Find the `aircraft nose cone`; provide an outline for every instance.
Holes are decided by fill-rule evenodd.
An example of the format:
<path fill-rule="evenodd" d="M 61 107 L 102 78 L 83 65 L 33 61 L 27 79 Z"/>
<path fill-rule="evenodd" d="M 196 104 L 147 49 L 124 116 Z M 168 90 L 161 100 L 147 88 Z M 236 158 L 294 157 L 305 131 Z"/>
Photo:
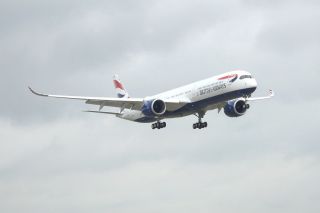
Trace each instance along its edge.
<path fill-rule="evenodd" d="M 252 79 L 252 87 L 256 88 L 257 86 L 257 81 L 254 79 Z"/>
<path fill-rule="evenodd" d="M 247 83 L 246 81 L 246 86 L 247 88 L 252 90 L 254 92 L 256 90 L 257 86 L 257 81 L 254 79 L 248 79 Z"/>

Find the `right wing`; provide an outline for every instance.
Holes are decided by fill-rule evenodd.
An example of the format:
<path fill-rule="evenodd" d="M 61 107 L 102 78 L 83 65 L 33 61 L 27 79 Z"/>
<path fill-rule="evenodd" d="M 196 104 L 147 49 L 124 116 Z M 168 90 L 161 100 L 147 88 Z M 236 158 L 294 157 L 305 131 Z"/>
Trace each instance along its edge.
<path fill-rule="evenodd" d="M 275 95 L 274 94 L 273 90 L 270 89 L 269 91 L 269 95 L 264 97 L 260 97 L 246 98 L 246 101 L 251 101 L 262 100 L 271 98 Z"/>
<path fill-rule="evenodd" d="M 220 111 L 224 108 L 227 103 L 228 102 L 220 102 L 220 103 L 213 105 L 209 106 L 203 110 L 205 110 L 205 111 L 218 109 L 218 113 L 220 113 Z M 260 97 L 255 97 L 245 98 L 245 101 L 254 101 L 268 99 L 273 97 L 274 95 L 273 89 L 272 91 L 270 88 L 269 93 L 269 95 L 268 96 Z"/>
<path fill-rule="evenodd" d="M 65 99 L 83 100 L 87 104 L 97 105 L 101 107 L 99 107 L 99 111 L 105 106 L 113 107 L 117 107 L 123 109 L 127 109 L 138 110 L 140 111 L 144 103 L 144 99 L 142 98 L 123 98 L 101 97 L 92 97 L 74 96 L 58 95 L 54 95 L 39 93 L 35 91 L 30 87 L 29 88 L 29 89 L 33 94 L 44 97 L 60 98 Z M 170 100 L 164 100 L 165 104 L 166 103 L 168 111 L 173 110 L 179 108 L 187 104 L 187 102 L 178 100 Z"/>

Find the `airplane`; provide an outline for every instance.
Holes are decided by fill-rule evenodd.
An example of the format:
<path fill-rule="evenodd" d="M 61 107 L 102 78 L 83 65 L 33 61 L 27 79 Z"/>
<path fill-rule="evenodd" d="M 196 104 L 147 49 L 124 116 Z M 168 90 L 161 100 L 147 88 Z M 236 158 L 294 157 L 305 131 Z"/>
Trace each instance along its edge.
<path fill-rule="evenodd" d="M 131 98 L 129 94 L 120 80 L 118 75 L 114 75 L 113 82 L 117 93 L 117 97 L 90 97 L 76 96 L 56 95 L 44 94 L 34 91 L 30 86 L 29 88 L 32 93 L 39 96 L 46 97 L 81 100 L 87 104 L 98 105 L 100 109 L 96 111 L 90 110 L 84 112 L 109 114 L 114 115 L 119 118 L 142 123 L 152 123 L 152 129 L 161 129 L 166 127 L 166 122 L 161 121 L 165 119 L 182 117 L 192 115 L 198 116 L 198 122 L 193 124 L 193 129 L 202 129 L 208 126 L 207 122 L 201 122 L 207 111 L 217 109 L 219 114 L 222 108 L 226 116 L 233 117 L 238 117 L 243 116 L 250 107 L 249 102 L 259 100 L 268 99 L 274 96 L 274 92 L 269 89 L 269 95 L 264 97 L 251 97 L 252 93 L 257 89 L 257 82 L 253 76 L 248 72 L 243 70 L 232 71 L 203 80 L 199 81 L 171 90 L 155 95 L 142 98 Z M 119 112 L 102 111 L 104 106 L 118 108 Z"/>

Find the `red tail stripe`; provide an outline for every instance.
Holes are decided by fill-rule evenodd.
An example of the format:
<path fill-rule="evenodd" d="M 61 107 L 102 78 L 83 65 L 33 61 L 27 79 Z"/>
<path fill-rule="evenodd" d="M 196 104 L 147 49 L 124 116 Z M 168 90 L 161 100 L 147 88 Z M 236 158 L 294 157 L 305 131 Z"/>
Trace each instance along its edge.
<path fill-rule="evenodd" d="M 120 82 L 116 80 L 112 81 L 114 82 L 114 86 L 117 88 L 124 90 L 124 88 Z"/>

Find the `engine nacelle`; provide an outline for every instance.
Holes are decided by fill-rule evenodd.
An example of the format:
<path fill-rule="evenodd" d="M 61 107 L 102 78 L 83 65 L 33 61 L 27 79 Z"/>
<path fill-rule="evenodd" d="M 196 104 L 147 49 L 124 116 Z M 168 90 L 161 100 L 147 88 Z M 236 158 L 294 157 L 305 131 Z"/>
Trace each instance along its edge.
<path fill-rule="evenodd" d="M 244 99 L 236 99 L 234 100 L 228 101 L 224 108 L 224 112 L 227 116 L 232 117 L 237 117 L 241 116 L 245 114 L 247 109 L 249 108 L 249 106 Z"/>
<path fill-rule="evenodd" d="M 154 116 L 158 116 L 163 115 L 166 111 L 166 105 L 164 101 L 160 99 L 156 99 L 152 100 L 144 101 L 144 103 L 141 110 L 144 115 L 152 117 Z"/>

